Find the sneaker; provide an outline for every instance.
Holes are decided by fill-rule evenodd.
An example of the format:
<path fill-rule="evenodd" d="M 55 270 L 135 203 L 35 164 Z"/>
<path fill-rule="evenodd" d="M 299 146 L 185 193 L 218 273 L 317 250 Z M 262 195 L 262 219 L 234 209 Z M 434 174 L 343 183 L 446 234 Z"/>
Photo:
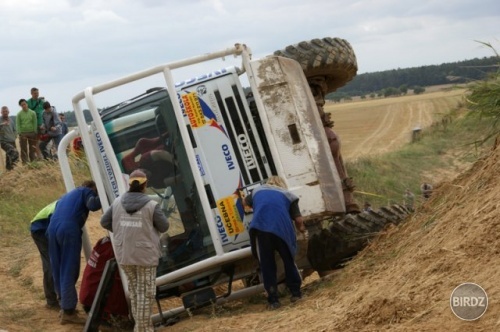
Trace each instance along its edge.
<path fill-rule="evenodd" d="M 297 296 L 291 296 L 290 301 L 292 303 L 294 303 L 300 300 L 302 297 L 301 295 Z"/>
<path fill-rule="evenodd" d="M 279 302 L 275 302 L 273 303 L 269 303 L 267 306 L 268 310 L 275 310 L 281 307 L 281 303 Z"/>
<path fill-rule="evenodd" d="M 79 324 L 84 325 L 86 322 L 86 318 L 83 317 L 79 315 L 79 313 L 75 311 L 75 312 L 71 314 L 64 312 L 66 311 L 61 311 L 60 314 L 60 323 L 61 325 L 70 324 Z"/>

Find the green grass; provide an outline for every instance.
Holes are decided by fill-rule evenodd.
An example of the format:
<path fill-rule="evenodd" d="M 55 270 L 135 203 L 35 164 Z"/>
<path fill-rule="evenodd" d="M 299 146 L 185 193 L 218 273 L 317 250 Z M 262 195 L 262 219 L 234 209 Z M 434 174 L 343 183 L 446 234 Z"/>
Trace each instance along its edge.
<path fill-rule="evenodd" d="M 14 246 L 19 243 L 19 240 L 24 239 L 30 234 L 30 223 L 33 218 L 43 207 L 57 199 L 66 192 L 59 166 L 57 162 L 35 162 L 24 166 L 18 166 L 14 170 L 1 174 L 0 179 L 0 246 L 5 247 Z M 71 165 L 77 186 L 89 176 L 88 166 L 80 161 L 76 160 L 72 160 Z"/>
<path fill-rule="evenodd" d="M 404 190 L 408 188 L 418 197 L 420 193 L 420 185 L 441 170 L 452 170 L 462 165 L 474 162 L 484 151 L 487 145 L 480 144 L 484 137 L 483 133 L 487 132 L 491 126 L 491 122 L 485 118 L 470 116 L 470 112 L 460 116 L 456 110 L 452 116 L 453 121 L 444 128 L 440 125 L 431 127 L 423 132 L 420 140 L 405 146 L 400 150 L 376 157 L 362 158 L 346 165 L 349 175 L 354 178 L 356 189 L 355 197 L 361 205 L 365 201 L 369 201 L 374 207 L 396 203 L 402 203 Z"/>

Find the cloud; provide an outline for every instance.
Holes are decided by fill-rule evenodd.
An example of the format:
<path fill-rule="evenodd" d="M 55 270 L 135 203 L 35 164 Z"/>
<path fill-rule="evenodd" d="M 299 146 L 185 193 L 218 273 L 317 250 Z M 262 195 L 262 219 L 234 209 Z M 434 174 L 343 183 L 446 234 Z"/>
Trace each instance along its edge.
<path fill-rule="evenodd" d="M 76 24 L 91 25 L 112 25 L 122 23 L 127 23 L 127 20 L 119 15 L 113 11 L 109 10 L 86 10 L 82 12 L 83 20 Z"/>
<path fill-rule="evenodd" d="M 6 103 L 16 110 L 19 97 L 28 97 L 31 86 L 38 86 L 52 102 L 64 109 L 71 109 L 70 101 L 73 95 L 89 85 L 93 85 L 156 65 L 230 47 L 236 42 L 245 43 L 251 47 L 255 58 L 263 57 L 298 41 L 327 36 L 344 38 L 350 42 L 357 56 L 360 73 L 461 60 L 492 55 L 490 51 L 479 47 L 475 40 L 490 42 L 497 40 L 500 3 L 492 0 L 477 1 L 465 0 L 407 2 L 392 0 L 367 1 L 316 0 L 312 3 L 296 0 L 254 0 L 250 2 L 241 0 L 187 0 L 183 1 L 163 0 L 24 0 L 2 0 L 0 4 L 0 53 L 2 76 L 0 80 L 0 103 Z M 229 58 L 225 63 L 202 66 L 191 71 L 179 71 L 182 79 L 229 64 Z"/>

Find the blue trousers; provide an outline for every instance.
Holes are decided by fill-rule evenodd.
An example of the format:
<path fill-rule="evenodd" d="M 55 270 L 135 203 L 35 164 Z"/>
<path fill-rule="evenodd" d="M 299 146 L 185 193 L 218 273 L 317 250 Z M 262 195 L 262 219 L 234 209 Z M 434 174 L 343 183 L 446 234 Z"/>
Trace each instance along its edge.
<path fill-rule="evenodd" d="M 78 300 L 76 288 L 76 283 L 79 277 L 80 269 L 80 263 L 82 243 L 82 232 L 80 228 L 71 227 L 59 225 L 53 229 L 49 227 L 48 235 L 49 239 L 49 253 L 55 290 L 60 300 L 61 309 L 69 311 L 76 309 Z"/>
<path fill-rule="evenodd" d="M 268 295 L 268 303 L 272 303 L 279 302 L 279 299 L 277 285 L 277 268 L 275 258 L 275 252 L 278 252 L 284 264 L 285 272 L 285 282 L 292 295 L 300 297 L 302 293 L 300 289 L 302 281 L 298 270 L 295 264 L 294 259 L 286 243 L 279 237 L 271 233 L 256 230 L 255 232 L 258 255 L 264 286 L 265 289 Z"/>

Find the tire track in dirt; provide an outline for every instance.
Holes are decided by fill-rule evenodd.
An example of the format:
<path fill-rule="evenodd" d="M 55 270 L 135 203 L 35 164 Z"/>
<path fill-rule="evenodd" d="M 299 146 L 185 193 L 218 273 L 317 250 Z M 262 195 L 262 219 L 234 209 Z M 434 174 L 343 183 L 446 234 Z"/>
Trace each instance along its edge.
<path fill-rule="evenodd" d="M 411 133 L 415 125 L 415 108 L 413 103 L 405 105 L 403 105 L 399 109 L 397 114 L 399 119 L 397 123 L 401 123 L 402 125 L 398 127 L 393 128 L 392 132 L 388 132 L 393 136 L 385 138 L 389 141 L 380 152 L 384 153 L 389 152 L 396 149 L 405 143 L 409 142 L 411 139 Z"/>
<path fill-rule="evenodd" d="M 388 129 L 388 122 L 392 124 L 394 117 L 392 112 L 389 109 L 385 114 L 383 119 L 380 122 L 376 130 L 369 134 L 360 144 L 356 146 L 354 150 L 349 151 L 349 155 L 351 156 L 364 155 L 363 150 L 370 150 L 376 142 L 375 138 L 383 135 Z"/>

